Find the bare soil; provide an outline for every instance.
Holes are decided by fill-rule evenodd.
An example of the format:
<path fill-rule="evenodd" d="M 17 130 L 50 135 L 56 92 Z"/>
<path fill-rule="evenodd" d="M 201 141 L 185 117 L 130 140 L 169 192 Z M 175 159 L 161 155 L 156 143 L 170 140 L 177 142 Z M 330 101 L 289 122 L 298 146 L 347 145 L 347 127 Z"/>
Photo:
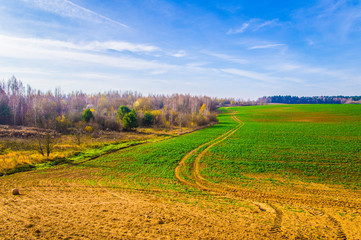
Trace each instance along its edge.
<path fill-rule="evenodd" d="M 97 181 L 93 171 L 88 169 L 73 169 L 68 166 L 43 172 L 26 172 L 0 178 L 0 239 L 361 239 L 360 193 L 348 191 L 336 191 L 320 185 L 312 186 L 307 189 L 297 189 L 267 193 L 263 191 L 249 191 L 238 189 L 238 192 L 216 191 L 205 194 L 158 191 L 141 191 L 107 187 L 100 185 L 85 184 L 90 180 Z M 15 187 L 19 188 L 21 195 L 13 196 L 10 190 Z"/>
<path fill-rule="evenodd" d="M 131 191 L 123 189 L 108 188 L 100 185 L 91 186 L 80 181 L 94 178 L 89 169 L 74 170 L 67 168 L 62 168 L 43 173 L 28 172 L 0 178 L 0 239 L 7 239 L 234 239 L 245 238 L 249 239 L 256 235 L 268 238 L 267 224 L 273 217 L 272 213 L 263 213 L 258 208 L 241 201 L 234 202 L 222 197 L 222 198 L 171 192 L 147 191 Z M 10 193 L 11 188 L 15 185 L 19 188 L 21 195 L 15 196 Z"/>

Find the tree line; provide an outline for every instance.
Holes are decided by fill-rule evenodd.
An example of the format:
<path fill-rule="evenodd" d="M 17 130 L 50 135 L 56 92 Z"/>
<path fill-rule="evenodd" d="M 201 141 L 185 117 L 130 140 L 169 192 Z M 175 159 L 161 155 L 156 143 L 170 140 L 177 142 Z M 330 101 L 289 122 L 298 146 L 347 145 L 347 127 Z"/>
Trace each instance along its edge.
<path fill-rule="evenodd" d="M 0 82 L 0 124 L 23 126 L 30 126 L 55 130 L 59 132 L 66 132 L 83 125 L 102 130 L 128 130 L 133 129 L 139 126 L 144 127 L 166 128 L 179 127 L 195 127 L 205 125 L 216 120 L 216 116 L 217 100 L 204 96 L 200 97 L 187 94 L 159 95 L 154 95 L 144 96 L 138 92 L 126 91 L 109 91 L 104 93 L 88 94 L 80 91 L 76 91 L 66 94 L 62 93 L 61 88 L 56 88 L 54 92 L 50 91 L 44 92 L 34 89 L 30 85 L 25 86 L 21 81 L 14 77 L 6 81 Z"/>
<path fill-rule="evenodd" d="M 293 96 L 282 96 L 278 95 L 280 96 L 270 96 L 257 99 L 259 103 L 274 103 L 295 104 L 336 104 L 355 103 L 360 102 L 361 98 L 361 96 L 341 96 L 343 95 L 337 96 L 319 96 L 307 97 L 301 96 L 303 97 Z"/>

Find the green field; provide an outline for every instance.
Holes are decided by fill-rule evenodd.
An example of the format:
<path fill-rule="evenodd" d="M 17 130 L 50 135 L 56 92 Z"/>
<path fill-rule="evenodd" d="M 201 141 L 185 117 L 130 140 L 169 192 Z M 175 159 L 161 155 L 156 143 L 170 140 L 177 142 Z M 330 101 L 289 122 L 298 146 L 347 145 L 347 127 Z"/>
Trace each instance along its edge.
<path fill-rule="evenodd" d="M 225 141 L 210 149 L 208 156 L 204 158 L 204 162 L 208 167 L 202 172 L 214 181 L 225 181 L 246 183 L 255 180 L 254 176 L 273 176 L 267 180 L 274 181 L 278 177 L 296 179 L 308 182 L 316 182 L 340 184 L 352 187 L 361 187 L 361 105 L 274 105 L 252 107 L 232 108 L 228 111 L 237 111 L 237 116 L 246 124 L 241 129 Z"/>
<path fill-rule="evenodd" d="M 90 167 L 99 170 L 96 174 L 104 179 L 103 185 L 107 185 L 134 188 L 158 188 L 185 189 L 175 178 L 174 170 L 182 157 L 195 148 L 202 144 L 212 140 L 218 136 L 231 129 L 235 124 L 230 118 L 228 114 L 220 114 L 219 119 L 222 123 L 196 132 L 154 143 L 146 144 L 122 150 L 118 152 L 104 156 L 82 164 L 81 167 Z"/>
<path fill-rule="evenodd" d="M 236 111 L 236 116 L 244 122 L 244 126 L 222 142 L 212 147 L 201 161 L 203 168 L 201 173 L 209 180 L 215 182 L 227 182 L 233 184 L 241 184 L 252 187 L 252 183 L 256 179 L 277 183 L 279 178 L 286 179 L 300 180 L 310 182 L 339 184 L 354 188 L 361 188 L 361 105 L 269 105 L 261 106 L 222 108 L 223 113 L 219 115 L 220 124 L 189 134 L 159 142 L 146 144 L 127 149 L 89 161 L 81 166 L 96 169 L 96 176 L 103 178 L 103 184 L 133 188 L 159 188 L 184 189 L 183 185 L 179 183 L 175 177 L 174 170 L 181 159 L 189 152 L 197 147 L 214 139 L 235 127 L 238 123 L 232 120 L 230 113 Z M 187 161 L 190 169 L 195 156 Z"/>

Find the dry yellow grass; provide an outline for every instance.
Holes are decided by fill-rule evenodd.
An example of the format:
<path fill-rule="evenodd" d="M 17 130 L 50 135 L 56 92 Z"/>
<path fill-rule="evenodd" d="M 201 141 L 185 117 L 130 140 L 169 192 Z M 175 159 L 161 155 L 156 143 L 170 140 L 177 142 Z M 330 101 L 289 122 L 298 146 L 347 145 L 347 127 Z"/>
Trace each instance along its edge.
<path fill-rule="evenodd" d="M 13 169 L 21 165 L 28 164 L 34 164 L 61 158 L 66 158 L 84 150 L 102 147 L 109 144 L 114 144 L 122 142 L 152 139 L 158 138 L 160 136 L 168 135 L 173 136 L 183 134 L 191 131 L 195 129 L 183 128 L 162 129 L 146 128 L 141 128 L 136 132 L 98 132 L 96 135 L 86 134 L 81 137 L 81 143 L 79 146 L 74 135 L 60 135 L 55 138 L 52 147 L 50 157 L 44 156 L 38 151 L 38 139 L 32 136 L 27 138 L 13 137 L 0 138 L 0 173 L 10 169 Z M 25 127 L 21 130 L 16 130 L 19 136 L 20 131 L 28 132 L 30 131 Z M 35 129 L 31 128 L 31 129 L 34 133 Z"/>

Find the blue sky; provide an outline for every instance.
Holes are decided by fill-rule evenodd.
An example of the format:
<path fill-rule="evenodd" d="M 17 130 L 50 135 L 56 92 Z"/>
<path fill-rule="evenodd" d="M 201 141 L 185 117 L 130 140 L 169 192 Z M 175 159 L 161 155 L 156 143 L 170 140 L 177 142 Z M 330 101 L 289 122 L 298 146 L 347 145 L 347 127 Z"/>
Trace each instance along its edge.
<path fill-rule="evenodd" d="M 219 97 L 233 97 L 245 99 L 271 95 L 294 95 L 303 96 L 326 95 L 361 95 L 361 1 L 235 1 L 192 0 L 187 1 L 135 0 L 0 0 L 0 79 L 7 80 L 13 75 L 35 88 L 45 90 L 61 87 L 63 91 L 81 90 L 89 93 L 110 90 L 131 90 L 145 93 L 186 93 Z"/>

